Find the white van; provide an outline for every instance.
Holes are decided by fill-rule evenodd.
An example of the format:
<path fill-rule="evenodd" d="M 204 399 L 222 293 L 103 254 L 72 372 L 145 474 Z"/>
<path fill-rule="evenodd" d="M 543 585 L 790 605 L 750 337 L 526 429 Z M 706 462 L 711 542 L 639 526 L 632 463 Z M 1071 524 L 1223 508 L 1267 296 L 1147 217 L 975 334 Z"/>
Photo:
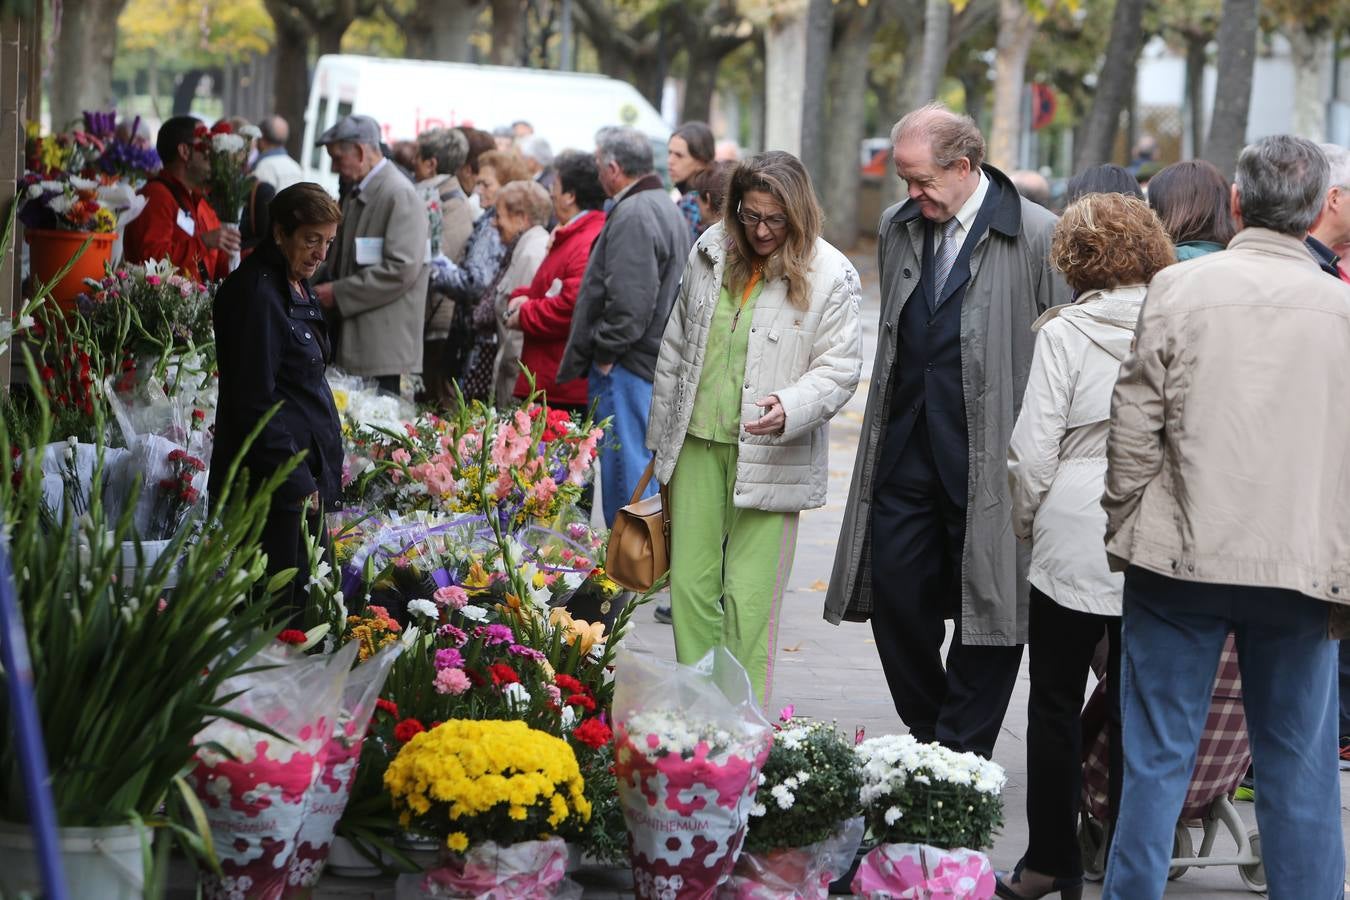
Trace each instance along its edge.
<path fill-rule="evenodd" d="M 488 131 L 520 119 L 532 123 L 536 135 L 546 138 L 555 152 L 568 148 L 592 151 L 595 131 L 606 125 L 631 125 L 649 136 L 655 149 L 664 150 L 671 128 L 632 85 L 606 76 L 535 69 L 345 55 L 323 55 L 317 62 L 307 109 L 302 164 L 306 179 L 318 182 L 336 193 L 338 183 L 325 150 L 313 145 L 318 136 L 342 117 L 352 113 L 368 115 L 380 122 L 386 143 L 415 138 L 420 133 L 434 127 L 472 126 Z"/>

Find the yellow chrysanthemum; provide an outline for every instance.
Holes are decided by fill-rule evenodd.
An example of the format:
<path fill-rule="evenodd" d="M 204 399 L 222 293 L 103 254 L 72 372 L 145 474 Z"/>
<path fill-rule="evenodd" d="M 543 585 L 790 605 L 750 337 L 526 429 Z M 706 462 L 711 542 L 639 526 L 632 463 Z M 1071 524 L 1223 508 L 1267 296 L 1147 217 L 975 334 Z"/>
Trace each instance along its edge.
<path fill-rule="evenodd" d="M 404 827 L 445 835 L 447 847 L 460 853 L 475 841 L 493 840 L 503 844 L 532 839 L 541 832 L 554 832 L 569 819 L 589 820 L 592 810 L 584 795 L 584 784 L 571 747 L 563 740 L 532 729 L 519 721 L 486 721 L 452 720 L 412 738 L 387 768 L 384 780 Z M 502 828 L 500 814 L 504 810 L 512 827 Z"/>

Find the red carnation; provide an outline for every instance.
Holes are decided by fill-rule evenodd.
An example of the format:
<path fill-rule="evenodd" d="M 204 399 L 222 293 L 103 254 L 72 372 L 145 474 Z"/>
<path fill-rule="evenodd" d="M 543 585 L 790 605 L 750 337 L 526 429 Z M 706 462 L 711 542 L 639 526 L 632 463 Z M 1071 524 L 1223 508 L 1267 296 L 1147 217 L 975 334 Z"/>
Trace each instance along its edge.
<path fill-rule="evenodd" d="M 406 743 L 418 734 L 426 730 L 420 721 L 414 718 L 408 718 L 398 723 L 394 730 L 394 738 L 401 743 Z"/>
<path fill-rule="evenodd" d="M 557 674 L 554 680 L 555 684 L 561 689 L 571 694 L 584 694 L 588 692 L 584 685 L 574 677 L 566 674 Z"/>
<path fill-rule="evenodd" d="M 576 740 L 594 749 L 598 749 L 609 743 L 613 736 L 610 728 L 596 716 L 585 720 L 575 728 L 572 734 Z"/>
<path fill-rule="evenodd" d="M 281 642 L 292 645 L 300 645 L 306 643 L 307 637 L 304 631 L 297 629 L 287 629 L 280 632 L 277 638 Z"/>
<path fill-rule="evenodd" d="M 232 133 L 233 129 L 229 122 L 226 120 L 221 120 L 216 123 L 211 128 L 209 133 L 213 135 L 218 134 L 225 134 Z"/>
<path fill-rule="evenodd" d="M 204 410 L 200 409 L 193 409 L 191 414 L 193 419 L 197 421 L 203 421 L 206 415 Z"/>
<path fill-rule="evenodd" d="M 596 708 L 596 703 L 592 698 L 584 694 L 573 694 L 567 698 L 566 703 L 570 706 L 577 706 L 582 708 L 589 712 L 594 712 Z"/>
<path fill-rule="evenodd" d="M 399 710 L 397 704 L 393 701 L 385 699 L 378 699 L 376 702 L 376 708 L 383 711 L 395 719 L 399 719 Z"/>
<path fill-rule="evenodd" d="M 493 663 L 489 669 L 494 686 L 500 686 L 520 683 L 520 678 L 517 672 L 509 665 L 502 663 Z"/>

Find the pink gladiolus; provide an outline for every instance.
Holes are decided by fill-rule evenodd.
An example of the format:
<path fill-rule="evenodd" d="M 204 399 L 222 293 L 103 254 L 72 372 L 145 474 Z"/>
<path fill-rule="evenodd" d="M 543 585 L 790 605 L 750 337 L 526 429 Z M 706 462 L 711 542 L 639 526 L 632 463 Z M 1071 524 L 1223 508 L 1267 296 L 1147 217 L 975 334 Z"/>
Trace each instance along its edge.
<path fill-rule="evenodd" d="M 558 486 L 552 477 L 545 477 L 537 482 L 532 489 L 532 493 L 535 499 L 542 505 L 546 506 L 551 503 L 558 491 Z"/>
<path fill-rule="evenodd" d="M 394 462 L 404 465 L 408 464 L 412 458 L 410 454 L 406 449 L 398 448 L 393 451 L 391 457 Z"/>

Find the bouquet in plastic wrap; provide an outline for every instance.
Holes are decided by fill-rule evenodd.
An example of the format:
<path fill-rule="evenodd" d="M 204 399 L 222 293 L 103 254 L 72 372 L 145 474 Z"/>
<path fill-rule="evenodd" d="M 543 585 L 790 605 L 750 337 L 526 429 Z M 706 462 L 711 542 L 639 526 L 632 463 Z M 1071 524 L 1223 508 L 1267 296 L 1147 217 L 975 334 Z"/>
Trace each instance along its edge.
<path fill-rule="evenodd" d="M 298 835 L 306 816 L 308 798 L 341 712 L 345 687 L 357 647 L 353 644 L 330 656 L 295 656 L 282 650 L 259 658 L 268 668 L 257 667 L 226 682 L 223 692 L 233 718 L 218 718 L 198 736 L 199 749 L 188 779 L 203 807 L 222 873 L 202 873 L 202 887 L 206 900 L 275 900 L 284 894 Z M 271 734 L 241 723 L 248 720 L 268 728 Z"/>
<path fill-rule="evenodd" d="M 613 708 L 616 723 L 615 766 L 619 796 L 628 826 L 636 895 L 640 900 L 711 899 L 730 874 L 742 849 L 760 775 L 770 751 L 773 730 L 759 709 L 744 669 L 725 648 L 717 647 L 693 668 L 623 651 L 618 661 Z"/>
<path fill-rule="evenodd" d="M 442 864 L 421 874 L 399 878 L 399 897 L 428 897 L 529 900 L 580 896 L 580 891 L 566 879 L 567 845 L 555 835 L 575 820 L 586 821 L 592 813 L 574 753 L 566 741 L 514 721 L 454 719 L 411 737 L 385 772 L 384 781 L 404 829 L 437 838 L 445 848 Z"/>
<path fill-rule="evenodd" d="M 732 875 L 719 894 L 723 900 L 788 900 L 824 900 L 828 895 L 828 886 L 850 868 L 865 831 L 860 794 L 862 784 L 861 765 L 850 740 L 829 724 L 793 719 L 791 707 L 784 710 L 781 726 L 774 732 L 771 750 L 763 770 L 743 852 Z"/>
<path fill-rule="evenodd" d="M 189 398 L 168 396 L 156 380 L 152 379 L 129 392 L 107 391 L 109 403 L 129 451 L 120 480 L 123 487 L 121 503 L 131 503 L 133 485 L 139 484 L 139 493 L 135 494 L 134 525 L 141 542 L 168 541 L 205 509 L 205 494 L 208 477 L 207 462 L 211 455 L 211 435 L 205 411 L 193 405 Z"/>
<path fill-rule="evenodd" d="M 282 896 L 288 899 L 310 896 L 321 875 L 340 819 L 350 797 L 367 730 L 391 667 L 404 647 L 392 642 L 356 667 L 348 677 L 338 717 L 329 739 L 319 752 L 318 773 L 305 799 L 303 816 L 287 874 L 287 887 Z"/>
<path fill-rule="evenodd" d="M 909 735 L 891 735 L 864 740 L 856 749 L 863 766 L 864 783 L 861 793 L 869 829 L 881 843 L 864 857 L 851 886 L 856 894 L 869 900 L 898 900 L 902 898 L 950 897 L 959 900 L 986 900 L 994 895 L 995 877 L 988 859 L 979 850 L 990 845 L 994 831 L 1002 822 L 1002 790 L 1006 780 L 1003 768 L 972 753 L 959 753 L 935 743 L 924 745 Z"/>

